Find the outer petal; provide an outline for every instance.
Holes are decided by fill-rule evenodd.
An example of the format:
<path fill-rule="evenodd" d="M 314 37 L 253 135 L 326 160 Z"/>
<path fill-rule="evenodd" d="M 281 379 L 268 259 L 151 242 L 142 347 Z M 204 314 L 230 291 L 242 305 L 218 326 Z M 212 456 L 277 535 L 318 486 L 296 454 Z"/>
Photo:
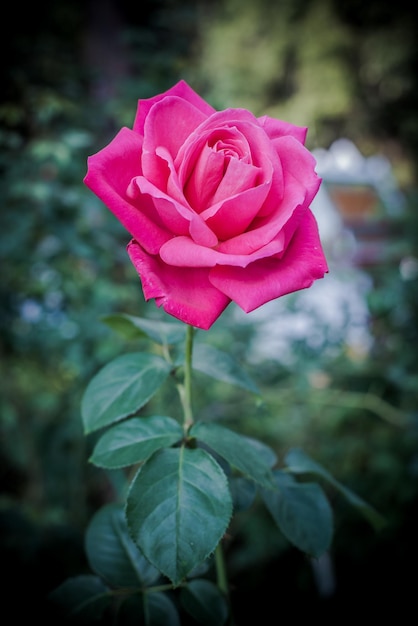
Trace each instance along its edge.
<path fill-rule="evenodd" d="M 305 127 L 296 126 L 288 122 L 266 116 L 263 116 L 258 118 L 259 123 L 264 129 L 268 136 L 272 139 L 285 136 L 291 136 L 297 139 L 303 145 L 305 142 L 308 129 Z"/>
<path fill-rule="evenodd" d="M 311 211 L 308 210 L 282 258 L 271 258 L 257 261 L 246 268 L 218 266 L 211 270 L 210 277 L 211 283 L 234 301 L 247 313 L 274 299 L 289 293 L 310 287 L 315 280 L 323 277 L 328 270 L 327 263 L 321 245 L 316 221 Z"/>
<path fill-rule="evenodd" d="M 180 268 L 167 265 L 157 256 L 147 254 L 136 241 L 132 240 L 128 245 L 128 254 L 141 279 L 145 300 L 155 298 L 157 306 L 162 306 L 167 313 L 190 325 L 207 330 L 221 314 L 230 302 L 230 298 L 213 286 L 208 277 L 208 270 L 204 268 Z"/>
<path fill-rule="evenodd" d="M 152 106 L 163 99 L 168 96 L 177 96 L 192 104 L 203 113 L 207 116 L 215 112 L 215 109 L 213 108 L 206 102 L 183 80 L 182 80 L 166 91 L 148 99 L 143 99 L 138 101 L 138 106 L 133 128 L 134 131 L 142 135 L 144 131 L 144 122 Z"/>
<path fill-rule="evenodd" d="M 293 137 L 288 136 L 280 138 L 274 140 L 273 143 L 276 148 L 281 160 L 284 171 L 289 173 L 305 187 L 306 191 L 306 203 L 310 204 L 317 192 L 321 181 L 315 171 L 316 161 L 313 155 Z"/>
<path fill-rule="evenodd" d="M 139 204 L 150 198 L 162 223 L 172 235 L 184 235 L 188 233 L 191 216 L 191 210 L 166 194 L 156 187 L 143 176 L 137 176 L 132 179 L 128 190 L 129 196 Z M 142 245 L 142 236 L 136 238 Z"/>
<path fill-rule="evenodd" d="M 173 236 L 163 226 L 151 202 L 147 199 L 141 199 L 141 205 L 137 204 L 129 197 L 127 192 L 131 179 L 141 174 L 140 157 L 142 146 L 142 138 L 130 129 L 122 128 L 113 140 L 102 150 L 88 158 L 88 171 L 83 181 L 107 206 L 132 236 L 139 239 L 149 252 L 156 253 L 162 244 Z"/>
<path fill-rule="evenodd" d="M 157 155 L 157 149 L 163 147 L 167 149 L 173 159 L 177 156 L 180 148 L 191 134 L 207 117 L 198 109 L 188 102 L 177 97 L 168 96 L 153 106 L 149 112 L 144 124 L 144 135 L 142 161 L 143 175 L 162 190 L 166 190 L 167 180 L 167 171 L 166 162 Z"/>
<path fill-rule="evenodd" d="M 283 252 L 285 241 L 285 233 L 279 233 L 273 240 L 261 248 L 248 255 L 230 255 L 222 253 L 217 250 L 196 244 L 190 238 L 181 236 L 173 238 L 161 247 L 160 251 L 160 255 L 164 262 L 170 265 L 180 267 L 213 267 L 216 265 L 223 265 L 245 267 L 256 260 L 261 259 L 275 255 L 279 255 Z"/>

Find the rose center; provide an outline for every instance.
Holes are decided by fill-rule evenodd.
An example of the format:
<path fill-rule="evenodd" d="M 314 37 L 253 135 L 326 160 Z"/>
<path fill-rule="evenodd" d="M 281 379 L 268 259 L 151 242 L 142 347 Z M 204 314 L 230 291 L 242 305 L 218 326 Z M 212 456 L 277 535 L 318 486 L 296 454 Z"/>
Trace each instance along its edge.
<path fill-rule="evenodd" d="M 236 158 L 247 163 L 251 163 L 250 153 L 245 141 L 244 145 L 242 136 L 237 137 L 235 133 L 231 129 L 229 133 L 223 129 L 222 133 L 218 132 L 213 133 L 209 138 L 207 142 L 208 147 L 218 153 L 222 153 L 229 163 L 230 158 Z"/>
<path fill-rule="evenodd" d="M 214 130 L 206 139 L 191 169 L 184 188 L 185 196 L 195 211 L 200 213 L 212 204 L 240 190 L 240 178 L 234 168 L 235 174 L 227 174 L 232 162 L 240 162 L 244 167 L 252 164 L 250 149 L 246 140 L 236 128 Z"/>

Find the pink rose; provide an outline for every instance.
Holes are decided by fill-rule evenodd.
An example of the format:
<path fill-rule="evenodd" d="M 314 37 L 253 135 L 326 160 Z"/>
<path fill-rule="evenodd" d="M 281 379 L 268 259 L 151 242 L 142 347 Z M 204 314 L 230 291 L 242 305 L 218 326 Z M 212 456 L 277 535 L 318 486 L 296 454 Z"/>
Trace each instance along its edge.
<path fill-rule="evenodd" d="M 109 208 L 133 237 L 126 249 L 141 279 L 145 300 L 155 298 L 157 305 L 173 316 L 193 326 L 208 329 L 233 300 L 247 313 L 285 294 L 308 287 L 328 271 L 315 219 L 309 207 L 321 182 L 315 171 L 315 159 L 304 146 L 307 129 L 265 116 L 258 118 L 245 109 L 228 109 L 218 112 L 196 94 L 186 82 L 180 81 L 165 93 L 139 101 L 133 129 L 122 128 L 110 144 L 89 158 L 85 183 Z"/>

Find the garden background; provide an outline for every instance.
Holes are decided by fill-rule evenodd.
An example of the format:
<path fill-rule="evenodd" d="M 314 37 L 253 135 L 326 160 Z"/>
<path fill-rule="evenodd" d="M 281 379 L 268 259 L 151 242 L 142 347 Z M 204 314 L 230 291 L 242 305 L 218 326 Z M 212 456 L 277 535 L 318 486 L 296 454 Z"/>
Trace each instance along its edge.
<path fill-rule="evenodd" d="M 11 5 L 1 24 L 0 178 L 1 477 L 0 522 L 4 601 L 17 617 L 44 613 L 47 594 L 68 577 L 89 571 L 83 545 L 84 531 L 95 510 L 114 499 L 122 476 L 96 468 L 87 462 L 94 440 L 83 436 L 80 414 L 80 398 L 90 378 L 113 357 L 136 348 L 142 342 L 116 333 L 100 319 L 114 312 L 163 319 L 153 303 L 144 304 L 140 282 L 126 255 L 127 234 L 100 201 L 83 186 L 87 157 L 105 145 L 122 125 L 131 126 L 137 100 L 157 94 L 183 78 L 216 108 L 242 107 L 309 127 L 307 144 L 322 165 L 341 139 L 348 139 L 360 172 L 377 162 L 390 167 L 381 179 L 383 192 L 392 176 L 394 185 L 389 196 L 368 187 L 364 208 L 364 180 L 325 180 L 328 198 L 318 197 L 315 207 L 330 265 L 330 274 L 305 292 L 288 296 L 246 316 L 231 305 L 206 337 L 238 359 L 262 390 L 263 402 L 249 394 L 197 377 L 196 408 L 270 444 L 282 459 L 288 449 L 299 446 L 386 518 L 386 526 L 378 532 L 327 485 L 335 516 L 335 535 L 329 555 L 315 564 L 288 543 L 258 506 L 236 517 L 225 555 L 240 624 L 256 606 L 260 620 L 272 613 L 297 617 L 383 616 L 395 606 L 400 617 L 415 609 L 418 503 L 417 339 L 418 291 L 418 81 L 418 22 L 409 3 L 358 0 L 147 0 L 136 3 L 112 0 L 43 0 L 28 6 Z M 172 389 L 167 385 L 164 401 L 171 403 Z"/>

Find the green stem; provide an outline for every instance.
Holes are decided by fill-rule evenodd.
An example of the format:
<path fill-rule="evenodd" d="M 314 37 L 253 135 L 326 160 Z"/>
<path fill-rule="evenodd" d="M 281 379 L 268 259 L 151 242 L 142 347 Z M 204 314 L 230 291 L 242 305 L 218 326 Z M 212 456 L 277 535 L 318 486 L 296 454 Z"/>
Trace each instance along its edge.
<path fill-rule="evenodd" d="M 194 327 L 189 325 L 187 329 L 185 349 L 184 378 L 184 382 L 182 398 L 184 413 L 184 430 L 186 433 L 194 421 L 192 409 L 192 364 L 193 342 Z"/>
<path fill-rule="evenodd" d="M 224 558 L 223 549 L 220 541 L 216 548 L 215 553 L 215 560 L 217 580 L 217 585 L 220 591 L 228 598 L 229 591 Z"/>
<path fill-rule="evenodd" d="M 217 582 L 217 586 L 220 591 L 224 596 L 228 605 L 229 613 L 228 626 L 234 626 L 235 623 L 233 613 L 229 592 L 229 588 L 226 569 L 222 544 L 223 543 L 219 542 L 216 548 L 215 553 L 215 562 Z"/>
<path fill-rule="evenodd" d="M 194 422 L 192 407 L 192 361 L 194 328 L 189 325 L 187 329 L 185 348 L 184 377 L 184 381 L 182 385 L 178 385 L 179 392 L 183 407 L 184 415 L 184 424 L 183 426 L 185 435 Z M 229 590 L 222 545 L 220 541 L 215 551 L 215 560 L 217 580 L 217 585 L 219 589 L 224 595 L 229 603 Z"/>

